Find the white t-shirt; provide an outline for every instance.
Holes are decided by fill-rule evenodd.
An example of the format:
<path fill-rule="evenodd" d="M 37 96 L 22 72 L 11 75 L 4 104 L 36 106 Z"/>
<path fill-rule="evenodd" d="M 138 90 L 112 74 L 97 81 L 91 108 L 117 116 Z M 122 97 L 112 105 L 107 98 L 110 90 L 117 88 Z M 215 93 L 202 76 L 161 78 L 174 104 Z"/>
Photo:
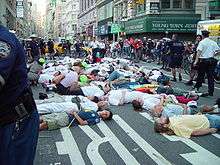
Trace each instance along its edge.
<path fill-rule="evenodd" d="M 39 114 L 52 113 L 68 112 L 69 112 L 73 110 L 77 112 L 78 110 L 78 108 L 76 104 L 71 102 L 66 102 L 56 103 L 54 102 L 52 103 L 39 104 L 38 103 L 37 108 Z"/>
<path fill-rule="evenodd" d="M 72 110 L 78 111 L 78 108 L 76 104 L 71 102 L 71 101 L 74 96 L 66 95 L 68 96 L 61 96 L 55 97 L 50 99 L 46 99 L 44 103 L 40 104 L 37 104 L 37 109 L 39 113 L 39 114 L 48 113 L 53 113 L 68 112 Z M 97 103 L 93 102 L 87 98 L 82 96 L 78 96 L 80 99 L 81 100 L 80 104 L 82 108 L 83 109 L 87 109 L 95 111 L 99 110 L 98 109 Z M 53 100 L 54 101 L 60 101 L 58 102 L 49 102 Z M 46 101 L 48 100 L 48 102 Z"/>
<path fill-rule="evenodd" d="M 87 96 L 95 96 L 100 97 L 104 95 L 104 93 L 99 87 L 95 86 L 83 86 L 85 87 L 81 87 L 81 91 L 82 90 L 84 95 Z"/>
<path fill-rule="evenodd" d="M 156 95 L 152 95 L 148 94 L 150 95 L 146 95 L 143 97 L 144 103 L 142 107 L 147 110 L 151 110 L 155 107 L 154 106 L 160 103 L 160 97 L 162 96 Z"/>
<path fill-rule="evenodd" d="M 92 42 L 90 42 L 89 46 L 94 49 L 99 47 L 99 42 L 97 41 L 94 42 L 93 40 Z"/>
<path fill-rule="evenodd" d="M 65 78 L 59 83 L 62 84 L 65 88 L 66 86 L 66 88 L 71 86 L 73 82 L 77 82 L 78 80 L 78 76 L 77 72 L 71 71 L 69 71 L 65 76 Z"/>
<path fill-rule="evenodd" d="M 121 89 L 117 90 L 111 90 L 109 93 L 108 99 L 109 103 L 109 104 L 114 105 L 119 105 L 120 103 L 124 104 L 125 103 L 130 103 L 134 100 L 138 100 L 136 99 L 144 97 L 145 93 L 140 92 L 136 91 L 129 91 L 126 89 Z M 122 97 L 123 97 L 123 92 L 125 92 L 124 96 L 124 100 Z M 123 99 L 123 103 L 122 101 Z"/>
<path fill-rule="evenodd" d="M 210 58 L 214 57 L 215 52 L 219 50 L 220 50 L 220 49 L 216 42 L 208 38 L 207 38 L 203 39 L 203 40 L 199 42 L 199 44 L 197 48 L 197 52 L 198 50 L 201 51 L 201 56 L 198 58 L 204 58 L 202 59 Z"/>

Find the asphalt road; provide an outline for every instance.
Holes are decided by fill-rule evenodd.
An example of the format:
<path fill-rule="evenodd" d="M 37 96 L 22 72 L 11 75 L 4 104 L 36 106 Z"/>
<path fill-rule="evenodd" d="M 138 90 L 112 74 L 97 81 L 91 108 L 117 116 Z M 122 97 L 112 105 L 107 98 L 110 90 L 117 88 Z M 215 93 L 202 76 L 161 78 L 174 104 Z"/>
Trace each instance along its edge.
<path fill-rule="evenodd" d="M 101 165 L 105 164 L 114 165 L 128 164 L 132 165 L 139 164 L 145 165 L 156 164 L 162 164 L 166 165 L 171 164 L 181 164 L 216 165 L 220 165 L 220 136 L 219 131 L 217 134 L 200 137 L 196 137 L 189 139 L 179 138 L 175 136 L 166 136 L 154 133 L 153 128 L 153 122 L 151 117 L 145 112 L 139 113 L 132 110 L 131 105 L 126 105 L 124 106 L 110 107 L 114 114 L 114 117 L 112 121 L 104 122 L 94 126 L 80 126 L 68 128 L 64 128 L 60 130 L 52 131 L 46 131 L 40 132 L 35 162 L 36 165 L 79 165 L 88 164 Z M 212 105 L 216 98 L 220 96 L 220 86 L 216 85 L 214 97 L 199 98 L 199 104 L 205 104 Z M 173 84 L 180 88 L 190 90 L 190 87 L 185 86 L 182 81 Z M 39 92 L 44 90 L 38 87 L 33 88 L 36 99 Z M 152 69 L 158 65 L 141 63 Z M 183 78 L 187 79 L 188 75 L 184 75 Z M 201 90 L 206 91 L 206 86 Z M 169 72 L 164 72 L 169 75 Z"/>

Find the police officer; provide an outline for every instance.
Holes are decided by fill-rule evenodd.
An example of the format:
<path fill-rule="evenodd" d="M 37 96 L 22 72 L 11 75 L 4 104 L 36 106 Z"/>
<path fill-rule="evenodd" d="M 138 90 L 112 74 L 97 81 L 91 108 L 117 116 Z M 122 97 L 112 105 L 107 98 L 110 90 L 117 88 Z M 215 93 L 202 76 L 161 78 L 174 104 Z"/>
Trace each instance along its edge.
<path fill-rule="evenodd" d="M 25 56 L 24 51 L 22 46 L 17 39 L 14 34 L 10 33 L 7 29 L 0 24 L 0 165 L 29 165 L 33 164 L 33 163 L 38 136 L 39 122 L 39 117 L 37 112 L 35 103 L 33 98 L 32 93 L 28 86 L 27 79 L 27 70 L 25 60 Z"/>
<path fill-rule="evenodd" d="M 172 39 L 173 40 L 168 43 L 170 51 L 170 66 L 172 73 L 173 77 L 172 81 L 177 81 L 176 78 L 176 69 L 178 69 L 179 77 L 179 81 L 182 81 L 182 77 L 181 73 L 182 71 L 181 66 L 182 68 L 183 55 L 185 48 L 183 42 L 179 41 L 177 37 L 178 37 L 177 34 L 173 34 Z"/>
<path fill-rule="evenodd" d="M 215 60 L 214 57 L 215 53 L 220 50 L 220 49 L 216 42 L 210 39 L 209 38 L 209 32 L 205 30 L 203 31 L 202 32 L 203 40 L 199 42 L 199 44 L 197 48 L 197 54 L 196 59 L 194 63 L 194 66 L 198 65 L 198 74 L 197 81 L 194 87 L 195 89 L 196 87 L 198 91 L 200 87 L 201 87 L 204 79 L 205 74 L 207 74 L 208 82 L 208 93 L 204 93 L 203 96 L 213 96 L 214 90 L 214 72 L 217 62 L 216 58 Z"/>

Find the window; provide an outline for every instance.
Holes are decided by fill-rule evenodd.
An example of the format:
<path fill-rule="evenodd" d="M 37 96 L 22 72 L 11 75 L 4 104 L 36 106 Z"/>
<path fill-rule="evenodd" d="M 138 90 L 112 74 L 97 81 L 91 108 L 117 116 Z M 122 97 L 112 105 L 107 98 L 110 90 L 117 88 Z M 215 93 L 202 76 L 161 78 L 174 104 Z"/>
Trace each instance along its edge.
<path fill-rule="evenodd" d="M 161 8 L 166 9 L 170 8 L 170 0 L 161 0 Z"/>
<path fill-rule="evenodd" d="M 182 0 L 173 0 L 173 8 L 182 8 Z"/>
<path fill-rule="evenodd" d="M 194 8 L 194 0 L 185 0 L 185 7 L 186 9 L 190 9 Z"/>

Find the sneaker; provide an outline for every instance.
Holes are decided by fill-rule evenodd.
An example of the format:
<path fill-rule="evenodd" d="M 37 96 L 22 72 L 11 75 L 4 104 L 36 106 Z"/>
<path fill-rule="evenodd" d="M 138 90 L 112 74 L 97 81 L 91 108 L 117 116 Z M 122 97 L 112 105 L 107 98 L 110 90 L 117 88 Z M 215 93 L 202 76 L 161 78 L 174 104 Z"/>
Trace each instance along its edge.
<path fill-rule="evenodd" d="M 193 84 L 193 81 L 189 81 L 185 83 L 185 85 L 190 86 L 194 85 Z"/>
<path fill-rule="evenodd" d="M 176 82 L 177 81 L 175 77 L 170 81 L 172 81 Z"/>
<path fill-rule="evenodd" d="M 209 93 L 204 93 L 200 96 L 202 97 L 206 97 L 209 96 Z"/>

